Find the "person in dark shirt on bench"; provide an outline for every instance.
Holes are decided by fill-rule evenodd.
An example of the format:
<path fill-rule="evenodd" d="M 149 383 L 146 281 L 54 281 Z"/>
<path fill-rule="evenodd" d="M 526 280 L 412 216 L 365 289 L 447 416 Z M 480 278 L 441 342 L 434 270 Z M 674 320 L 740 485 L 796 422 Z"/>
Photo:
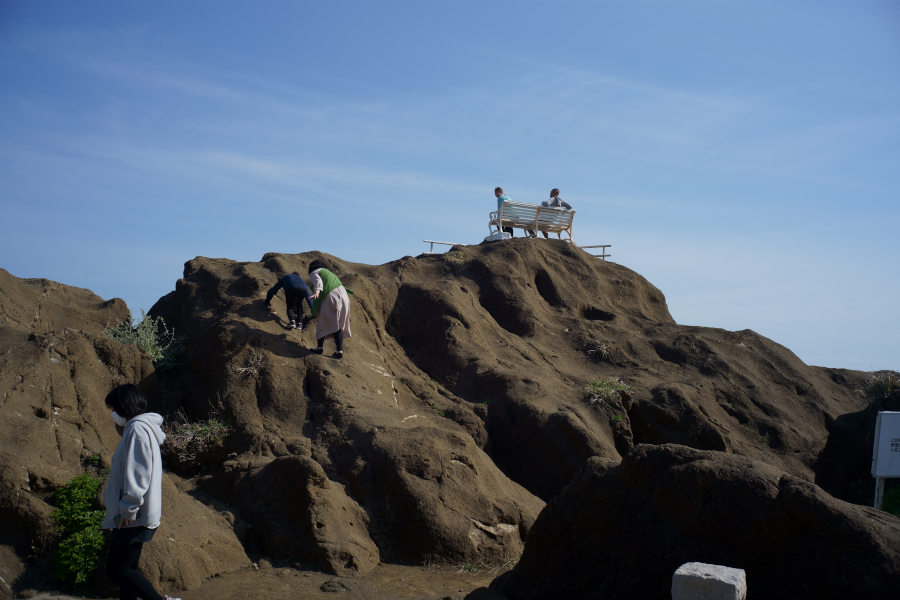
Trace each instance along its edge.
<path fill-rule="evenodd" d="M 309 298 L 309 290 L 307 285 L 297 272 L 294 272 L 281 278 L 268 292 L 265 302 L 266 306 L 270 306 L 271 299 L 283 288 L 285 292 L 287 311 L 289 322 L 286 329 L 302 329 L 301 319 L 303 315 L 302 301 L 305 300 L 312 310 L 312 304 Z"/>
<path fill-rule="evenodd" d="M 559 197 L 560 189 L 554 188 L 550 193 L 550 199 L 542 202 L 541 206 L 553 208 L 560 208 L 566 210 L 570 210 L 573 208 L 570 204 Z M 548 232 L 542 232 L 546 240 L 549 237 Z"/>

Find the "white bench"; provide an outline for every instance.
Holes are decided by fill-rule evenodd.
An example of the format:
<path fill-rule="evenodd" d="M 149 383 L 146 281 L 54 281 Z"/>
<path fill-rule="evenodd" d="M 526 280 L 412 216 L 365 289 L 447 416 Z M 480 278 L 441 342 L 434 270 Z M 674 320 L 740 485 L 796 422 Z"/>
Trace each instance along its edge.
<path fill-rule="evenodd" d="M 560 240 L 562 231 L 568 234 L 568 241 L 572 242 L 572 226 L 575 210 L 568 210 L 512 201 L 505 201 L 498 211 L 490 212 L 489 231 L 493 233 L 492 227 L 496 227 L 501 232 L 503 227 L 511 227 L 551 233 L 556 233 Z"/>

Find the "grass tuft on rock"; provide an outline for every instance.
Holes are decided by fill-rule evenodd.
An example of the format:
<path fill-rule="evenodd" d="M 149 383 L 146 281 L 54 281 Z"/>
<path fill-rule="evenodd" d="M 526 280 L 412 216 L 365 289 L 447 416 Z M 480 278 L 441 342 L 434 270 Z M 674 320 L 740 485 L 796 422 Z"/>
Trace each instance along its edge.
<path fill-rule="evenodd" d="M 585 390 L 589 395 L 589 403 L 594 404 L 600 402 L 608 404 L 612 404 L 616 399 L 620 393 L 630 394 L 633 388 L 616 377 L 609 376 L 604 378 L 591 381 L 585 386 Z"/>
<path fill-rule="evenodd" d="M 859 391 L 872 405 L 876 406 L 890 398 L 900 399 L 900 376 L 897 372 L 886 370 L 869 372 Z"/>
<path fill-rule="evenodd" d="M 464 268 L 470 264 L 471 260 L 467 258 L 459 251 L 451 250 L 442 255 L 444 261 L 450 266 L 458 268 Z"/>
<path fill-rule="evenodd" d="M 163 430 L 167 436 L 161 449 L 167 456 L 174 457 L 179 463 L 189 463 L 194 461 L 198 456 L 202 456 L 219 444 L 227 437 L 233 434 L 234 430 L 232 426 L 222 418 L 219 411 L 213 411 L 208 419 L 200 421 L 191 421 L 184 409 L 179 409 L 175 414 L 175 421 L 164 423 Z"/>
<path fill-rule="evenodd" d="M 591 361 L 598 363 L 609 359 L 611 350 L 611 344 L 608 342 L 595 339 L 591 339 L 588 343 L 585 351 Z"/>

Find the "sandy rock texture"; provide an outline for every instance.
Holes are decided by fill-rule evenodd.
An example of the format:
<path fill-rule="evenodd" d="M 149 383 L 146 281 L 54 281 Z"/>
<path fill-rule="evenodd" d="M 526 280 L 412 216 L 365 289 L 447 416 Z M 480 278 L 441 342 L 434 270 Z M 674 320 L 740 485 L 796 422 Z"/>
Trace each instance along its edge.
<path fill-rule="evenodd" d="M 203 457 L 168 462 L 169 469 L 195 479 L 196 488 L 173 475 L 167 521 L 144 567 L 166 589 L 197 587 L 202 579 L 248 564 L 245 550 L 282 566 L 300 560 L 341 578 L 363 576 L 388 562 L 424 565 L 478 561 L 499 564 L 524 553 L 521 566 L 480 597 L 517 598 L 554 584 L 574 596 L 594 590 L 629 598 L 632 589 L 656 598 L 682 562 L 745 561 L 747 572 L 751 594 L 787 577 L 767 547 L 812 553 L 831 577 L 835 550 L 841 548 L 846 581 L 873 590 L 870 579 L 894 575 L 895 556 L 888 551 L 897 519 L 836 501 L 811 483 L 842 476 L 824 448 L 837 442 L 844 422 L 852 436 L 866 427 L 847 417 L 866 408 L 857 390 L 864 374 L 806 365 L 786 348 L 755 333 L 678 325 L 669 313 L 663 293 L 637 273 L 558 240 L 514 240 L 453 248 L 454 255 L 420 255 L 376 266 L 352 263 L 317 252 L 266 255 L 256 263 L 198 257 L 185 264 L 183 278 L 150 310 L 187 339 L 175 369 L 159 376 L 143 353 L 100 337 L 101 326 L 124 318 L 125 304 L 45 280 L 20 280 L 0 271 L 0 383 L 4 395 L 0 407 L 0 543 L 22 560 L 43 527 L 54 488 L 89 468 L 83 459 L 96 452 L 107 467 L 118 438 L 102 399 L 115 382 L 138 382 L 154 400 L 157 412 L 171 418 L 180 410 L 196 421 L 216 412 L 235 432 Z M 313 354 L 315 322 L 304 332 L 287 329 L 283 294 L 264 307 L 265 292 L 282 276 L 295 270 L 305 277 L 313 259 L 323 259 L 351 290 L 352 332 L 343 359 Z M 621 379 L 633 390 L 604 402 L 589 403 L 585 384 L 605 376 Z M 536 525 L 558 519 L 563 500 L 573 516 L 596 504 L 596 517 L 565 521 L 557 538 Z M 613 536 L 616 546 L 590 547 L 599 534 Z M 530 560 L 538 555 L 568 580 Z M 572 555 L 578 574 L 555 559 Z M 527 571 L 549 582 L 528 587 Z M 666 533 L 657 541 L 648 523 Z M 581 558 L 582 546 L 596 555 Z"/>
<path fill-rule="evenodd" d="M 637 443 L 671 443 L 751 457 L 808 482 L 833 419 L 863 405 L 850 382 L 855 373 L 807 366 L 785 348 L 750 331 L 734 332 L 675 324 L 658 289 L 628 268 L 599 260 L 562 241 L 517 239 L 500 243 L 456 247 L 457 261 L 438 256 L 408 257 L 379 266 L 356 264 L 318 253 L 265 255 L 258 263 L 199 257 L 187 263 L 175 290 L 150 310 L 187 336 L 185 364 L 162 389 L 164 411 L 182 407 L 201 417 L 220 401 L 236 430 L 221 468 L 199 480 L 206 490 L 236 507 L 250 525 L 249 548 L 279 558 L 291 556 L 322 563 L 334 573 L 364 572 L 379 561 L 463 560 L 517 555 L 542 504 L 560 492 L 590 457 L 616 462 Z M 351 297 L 354 334 L 341 361 L 322 356 L 312 355 L 314 323 L 306 332 L 287 331 L 283 297 L 276 297 L 271 311 L 262 304 L 267 290 L 283 275 L 295 271 L 305 276 L 309 262 L 322 258 L 355 294 Z M 584 385 L 603 375 L 620 377 L 635 390 L 609 403 L 587 403 Z M 592 362 L 586 352 L 597 341 L 610 347 L 606 359 Z"/>
<path fill-rule="evenodd" d="M 267 290 L 282 274 L 297 270 L 306 273 L 305 265 L 319 253 L 300 256 L 267 255 L 260 264 L 198 258 L 188 263 L 174 293 L 161 300 L 152 310 L 187 336 L 184 375 L 163 390 L 165 406 L 185 406 L 195 414 L 203 414 L 219 400 L 238 433 L 229 441 L 229 459 L 214 473 L 202 476 L 199 483 L 210 493 L 235 506 L 248 524 L 248 547 L 277 559 L 297 557 L 340 575 L 365 574 L 382 560 L 414 562 L 512 557 L 521 553 L 529 529 L 544 503 L 505 475 L 484 451 L 488 437 L 483 420 L 472 405 L 448 391 L 420 370 L 383 326 L 396 292 L 397 264 L 377 267 L 350 265 L 325 256 L 346 285 L 355 291 L 353 334 L 343 361 L 310 354 L 313 328 L 303 333 L 285 331 L 283 300 L 275 300 L 273 313 L 262 305 Z"/>
<path fill-rule="evenodd" d="M 852 505 L 833 498 L 818 487 L 770 465 L 741 457 L 671 445 L 638 445 L 617 466 L 597 458 L 590 459 L 567 488 L 549 503 L 536 523 L 519 565 L 491 585 L 492 591 L 510 600 L 604 597 L 670 599 L 672 574 L 684 563 L 696 561 L 746 570 L 748 596 L 775 599 L 804 598 L 894 598 L 900 582 L 900 519 L 869 507 Z"/>
<path fill-rule="evenodd" d="M 51 519 L 53 491 L 75 477 L 86 473 L 102 477 L 102 469 L 108 467 L 120 437 L 103 402 L 111 388 L 122 383 L 138 383 L 152 400 L 158 396 L 158 381 L 149 357 L 135 346 L 123 346 L 98 334 L 107 322 L 127 318 L 127 310 L 122 300 L 105 301 L 87 291 L 43 280 L 18 280 L 2 270 L 0 274 L 0 296 L 3 310 L 0 328 L 0 540 L 0 570 L 15 571 L 18 579 L 28 568 L 23 558 L 46 551 L 55 524 Z M 167 479 L 164 485 L 164 523 L 159 534 L 177 528 L 176 542 L 149 544 L 142 557 L 142 566 L 154 581 L 180 590 L 199 586 L 202 579 L 250 564 L 226 519 L 176 489 Z M 86 461 L 93 454 L 99 456 L 99 466 Z M 215 553 L 201 550 L 212 543 L 218 547 Z M 7 581 L 10 590 L 15 589 L 15 581 Z"/>
<path fill-rule="evenodd" d="M 128 309 L 124 301 L 118 298 L 106 301 L 89 290 L 66 285 L 45 279 L 23 279 L 14 276 L 0 267 L 0 323 L 12 328 L 26 330 L 36 333 L 43 333 L 71 328 L 98 335 L 108 323 L 114 325 L 127 319 Z"/>

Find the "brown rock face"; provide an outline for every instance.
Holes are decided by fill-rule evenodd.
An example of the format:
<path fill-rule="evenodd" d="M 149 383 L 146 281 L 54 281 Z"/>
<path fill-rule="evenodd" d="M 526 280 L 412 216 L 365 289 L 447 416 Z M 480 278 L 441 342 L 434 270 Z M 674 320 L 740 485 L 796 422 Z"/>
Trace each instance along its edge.
<path fill-rule="evenodd" d="M 187 336 L 185 365 L 162 393 L 167 411 L 182 406 L 202 417 L 220 398 L 238 434 L 229 440 L 224 468 L 199 480 L 206 489 L 236 506 L 251 525 L 250 546 L 279 558 L 291 555 L 326 563 L 334 573 L 362 572 L 376 561 L 489 558 L 517 555 L 542 503 L 561 491 L 590 456 L 616 462 L 636 443 L 676 443 L 752 457 L 807 481 L 834 417 L 860 407 L 860 401 L 832 370 L 807 366 L 786 349 L 750 331 L 734 332 L 674 324 L 661 292 L 628 268 L 596 260 L 568 243 L 516 239 L 508 242 L 456 248 L 463 260 L 452 263 L 439 256 L 409 257 L 380 266 L 357 265 L 315 252 L 296 255 L 267 254 L 258 264 L 200 257 L 188 262 L 175 290 L 150 311 Z M 283 300 L 277 296 L 271 312 L 263 306 L 266 291 L 286 272 L 306 274 L 308 263 L 323 258 L 354 293 L 352 300 L 353 336 L 342 361 L 318 356 L 306 350 L 315 344 L 313 330 L 287 332 Z M 618 376 L 634 387 L 632 394 L 604 403 L 588 404 L 584 384 L 603 376 Z M 585 352 L 593 339 L 610 347 L 606 359 L 592 363 Z"/>
<path fill-rule="evenodd" d="M 854 390 L 860 373 L 806 366 L 787 349 L 748 330 L 735 332 L 675 324 L 661 292 L 637 274 L 558 240 L 517 240 L 456 248 L 457 260 L 425 255 L 376 266 L 353 264 L 316 252 L 293 255 L 269 254 L 251 263 L 199 257 L 187 263 L 176 288 L 150 311 L 187 338 L 179 366 L 158 379 L 145 355 L 95 335 L 106 323 L 124 318 L 124 306 L 106 304 L 86 291 L 37 280 L 21 281 L 1 272 L 0 382 L 4 391 L 0 427 L 0 544 L 26 549 L 49 510 L 47 500 L 55 487 L 87 469 L 82 459 L 96 452 L 106 466 L 119 438 L 101 402 L 114 383 L 139 381 L 158 401 L 157 411 L 168 417 L 183 408 L 197 421 L 219 406 L 236 433 L 202 458 L 169 463 L 176 470 L 200 475 L 197 485 L 231 507 L 223 519 L 180 492 L 168 494 L 175 503 L 164 510 L 186 517 L 167 521 L 145 567 L 161 585 L 183 588 L 247 562 L 231 526 L 250 549 L 277 560 L 295 557 L 342 576 L 365 573 L 379 562 L 494 561 L 530 554 L 591 548 L 591 527 L 616 532 L 616 546 L 600 549 L 599 557 L 573 559 L 584 571 L 558 570 L 571 576 L 566 591 L 574 595 L 605 589 L 590 573 L 605 572 L 616 595 L 637 588 L 653 596 L 669 583 L 684 548 L 715 547 L 723 559 L 748 560 L 759 581 L 781 581 L 784 571 L 776 562 L 754 562 L 712 523 L 728 512 L 696 490 L 719 490 L 742 520 L 739 540 L 756 549 L 787 544 L 831 564 L 825 553 L 841 545 L 884 544 L 891 531 L 858 537 L 822 525 L 827 514 L 844 525 L 860 515 L 812 487 L 817 458 L 836 418 L 863 408 Z M 285 273 L 301 272 L 315 259 L 323 259 L 355 294 L 351 296 L 353 331 L 342 360 L 313 354 L 314 324 L 306 332 L 286 331 L 283 295 L 264 307 L 265 292 Z M 602 482 L 602 498 L 582 497 L 569 510 L 604 501 L 598 521 L 568 522 L 556 543 L 548 532 L 529 536 L 546 501 L 565 497 L 592 477 Z M 604 402 L 588 403 L 585 384 L 604 377 L 620 378 L 633 390 Z M 893 573 L 891 553 L 881 553 L 872 569 L 875 577 Z M 619 479 L 652 480 L 643 469 L 669 479 L 629 490 Z M 634 573 L 645 555 L 661 566 L 638 582 Z M 673 532 L 660 544 L 646 533 L 649 522 Z M 671 444 L 688 447 L 657 454 L 638 444 Z M 829 541 L 816 547 L 805 542 L 812 531 Z M 645 512 L 619 523 L 630 505 Z M 547 577 L 549 568 L 530 562 L 532 573 Z M 848 580 L 873 589 L 855 570 Z M 617 466 L 625 455 L 642 466 Z M 508 582 L 525 581 L 521 566 Z M 695 538 L 689 524 L 706 523 Z M 518 583 L 508 593 L 531 593 Z"/>
<path fill-rule="evenodd" d="M 163 503 L 163 519 L 152 542 L 145 545 L 141 555 L 139 569 L 156 588 L 164 594 L 179 590 L 195 590 L 206 579 L 251 565 L 250 561 L 226 516 L 204 505 L 176 488 L 169 477 L 164 474 L 162 487 Z"/>
<path fill-rule="evenodd" d="M 740 457 L 670 445 L 659 446 L 637 445 L 617 467 L 594 457 L 588 461 L 570 485 L 549 503 L 536 522 L 520 563 L 490 586 L 509 600 L 613 598 L 670 599 L 671 576 L 682 563 L 697 561 L 744 569 L 747 573 L 748 591 L 753 597 L 776 599 L 803 598 L 894 598 L 900 581 L 900 519 L 885 513 L 836 500 L 816 486 L 792 476 L 775 467 Z"/>
<path fill-rule="evenodd" d="M 544 503 L 506 477 L 483 450 L 488 438 L 484 422 L 472 405 L 443 388 L 420 370 L 384 327 L 397 287 L 397 264 L 373 267 L 343 263 L 325 256 L 345 284 L 353 290 L 353 336 L 343 361 L 310 354 L 305 347 L 314 345 L 313 333 L 284 332 L 282 300 L 273 301 L 277 313 L 271 313 L 261 305 L 267 289 L 284 273 L 300 271 L 318 254 L 295 257 L 267 255 L 262 264 L 200 259 L 189 262 L 175 292 L 152 309 L 186 335 L 187 364 L 164 396 L 173 406 L 184 405 L 198 415 L 208 410 L 211 399 L 221 400 L 238 433 L 229 441 L 229 458 L 220 470 L 199 480 L 206 490 L 235 506 L 250 525 L 249 546 L 278 559 L 297 556 L 343 576 L 367 572 L 382 560 L 420 561 L 507 557 L 521 554 L 527 532 Z"/>
<path fill-rule="evenodd" d="M 32 544 L 39 548 L 55 525 L 51 519 L 53 491 L 73 478 L 86 473 L 99 476 L 101 468 L 108 467 L 120 438 L 103 401 L 110 388 L 123 383 L 139 384 L 151 399 L 157 397 L 157 380 L 150 359 L 135 346 L 124 346 L 97 334 L 107 322 L 127 317 L 127 310 L 120 300 L 105 303 L 90 292 L 44 280 L 16 280 L 3 270 L 0 274 L 0 297 L 3 303 L 0 330 L 0 530 L 0 559 L 12 552 L 22 558 L 32 554 Z M 176 589 L 196 588 L 205 578 L 232 570 L 250 563 L 230 527 L 223 519 L 164 480 L 164 520 L 155 541 L 148 545 L 142 556 L 142 568 L 154 582 Z M 99 468 L 85 460 L 94 454 L 99 457 Z M 218 547 L 212 553 L 205 549 L 211 542 Z M 22 316 L 36 314 L 32 321 Z"/>
<path fill-rule="evenodd" d="M 0 323 L 12 328 L 29 330 L 35 333 L 45 333 L 70 328 L 98 335 L 108 323 L 114 325 L 127 319 L 129 312 L 124 301 L 118 298 L 106 301 L 89 290 L 65 285 L 45 279 L 20 279 L 0 267 Z"/>

